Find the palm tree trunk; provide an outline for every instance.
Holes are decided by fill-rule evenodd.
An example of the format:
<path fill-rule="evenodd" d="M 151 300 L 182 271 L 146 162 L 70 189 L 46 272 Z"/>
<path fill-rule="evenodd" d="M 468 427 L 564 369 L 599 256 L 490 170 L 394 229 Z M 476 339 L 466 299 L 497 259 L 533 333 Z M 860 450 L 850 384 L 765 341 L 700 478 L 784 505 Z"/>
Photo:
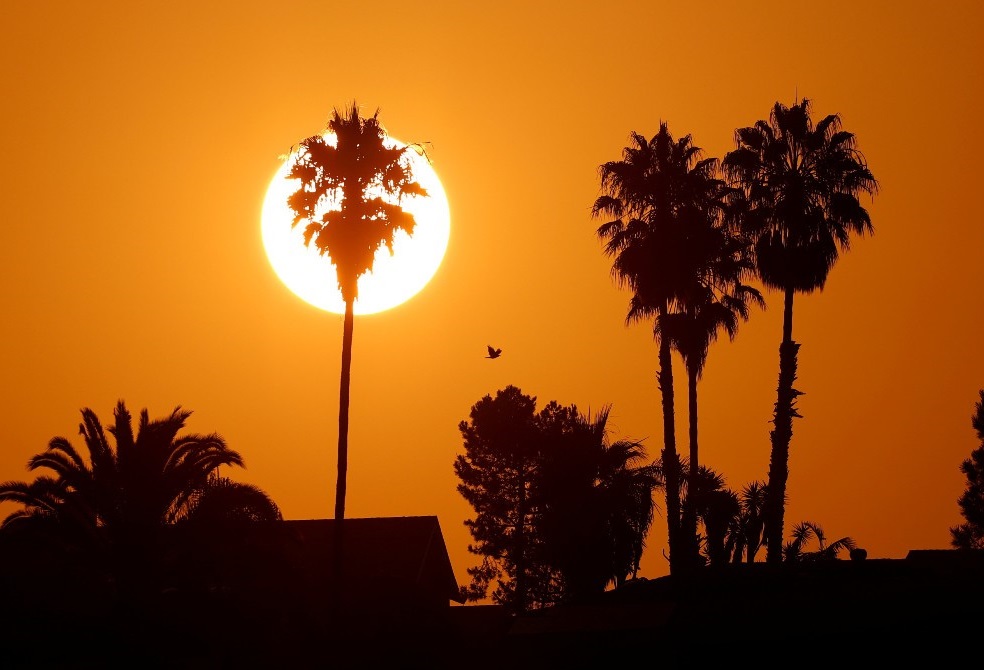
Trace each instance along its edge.
<path fill-rule="evenodd" d="M 354 319 L 354 308 L 353 301 L 346 301 L 343 330 L 342 355 L 339 398 L 341 402 L 339 406 L 337 472 L 335 506 L 335 518 L 337 522 L 344 519 L 346 488 L 349 410 L 349 397 Z"/>
<path fill-rule="evenodd" d="M 699 543 L 697 537 L 697 501 L 700 495 L 697 489 L 698 457 L 698 433 L 697 372 L 696 365 L 687 365 L 688 379 L 689 447 L 689 465 L 687 505 L 684 506 L 681 536 L 686 542 L 687 564 L 691 567 L 697 566 L 699 557 Z"/>
<path fill-rule="evenodd" d="M 660 339 L 658 385 L 661 392 L 662 402 L 664 445 L 661 456 L 664 471 L 670 563 L 671 574 L 675 571 L 679 571 L 683 557 L 679 546 L 680 526 L 680 463 L 675 443 L 674 396 L 671 353 L 669 338 L 663 335 Z M 661 312 L 657 319 L 666 314 Z"/>
<path fill-rule="evenodd" d="M 769 475 L 764 508 L 767 563 L 778 564 L 782 562 L 782 548 L 786 484 L 788 476 L 789 447 L 792 435 L 792 419 L 799 416 L 795 408 L 795 399 L 801 393 L 793 387 L 796 377 L 798 349 L 800 345 L 792 340 L 793 289 L 788 287 L 785 291 L 783 326 L 783 338 L 779 350 L 780 361 L 776 403 L 774 410 L 774 429 L 770 432 L 771 448 Z"/>
<path fill-rule="evenodd" d="M 349 412 L 349 397 L 354 319 L 354 300 L 346 300 L 346 305 L 343 326 L 342 354 L 339 399 L 339 421 L 336 488 L 334 520 L 333 565 L 335 596 L 340 596 L 343 577 L 342 571 L 344 550 L 344 517 L 346 490 Z"/>

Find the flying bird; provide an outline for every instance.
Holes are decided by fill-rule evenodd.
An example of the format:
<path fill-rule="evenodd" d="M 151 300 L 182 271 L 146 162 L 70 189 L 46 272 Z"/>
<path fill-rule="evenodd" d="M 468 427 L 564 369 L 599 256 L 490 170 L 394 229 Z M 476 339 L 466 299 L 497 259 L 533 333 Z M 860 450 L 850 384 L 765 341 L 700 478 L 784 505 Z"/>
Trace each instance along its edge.
<path fill-rule="evenodd" d="M 489 344 L 487 348 L 488 350 L 488 354 L 485 358 L 493 359 L 498 358 L 502 352 L 502 348 L 495 349 Z"/>

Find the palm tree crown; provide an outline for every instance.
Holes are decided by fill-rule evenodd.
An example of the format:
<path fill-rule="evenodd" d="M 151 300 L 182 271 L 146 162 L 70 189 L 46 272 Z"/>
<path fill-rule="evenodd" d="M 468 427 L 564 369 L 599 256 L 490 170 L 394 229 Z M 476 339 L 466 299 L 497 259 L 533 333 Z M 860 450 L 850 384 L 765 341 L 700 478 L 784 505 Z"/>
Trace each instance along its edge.
<path fill-rule="evenodd" d="M 137 432 L 123 400 L 114 409 L 114 424 L 106 430 L 93 410 L 84 408 L 79 429 L 88 453 L 87 459 L 65 437 L 53 437 L 45 451 L 30 458 L 28 469 L 50 471 L 53 475 L 40 475 L 31 483 L 13 481 L 0 484 L 0 501 L 16 502 L 24 506 L 7 516 L 2 527 L 36 522 L 94 538 L 104 537 L 111 543 L 130 543 L 140 541 L 164 526 L 195 517 L 196 510 L 206 509 L 212 517 L 237 517 L 245 511 L 251 519 L 280 519 L 278 507 L 256 488 L 217 477 L 219 466 L 244 466 L 241 455 L 228 447 L 222 437 L 215 433 L 179 435 L 191 413 L 178 407 L 163 419 L 151 420 L 146 409 L 141 411 Z M 115 448 L 106 433 L 114 438 Z"/>
<path fill-rule="evenodd" d="M 597 229 L 598 236 L 606 241 L 605 252 L 613 258 L 612 275 L 619 283 L 634 291 L 628 319 L 633 320 L 651 317 L 659 310 L 670 310 L 682 304 L 694 290 L 695 254 L 703 253 L 694 236 L 706 219 L 708 212 L 722 206 L 723 184 L 715 178 L 717 159 L 702 159 L 700 147 L 694 146 L 689 135 L 675 141 L 664 122 L 651 141 L 637 133 L 630 134 L 632 145 L 624 149 L 622 160 L 605 163 L 600 168 L 601 184 L 605 194 L 595 200 L 592 215 L 613 217 Z"/>
<path fill-rule="evenodd" d="M 361 117 L 355 103 L 345 112 L 334 110 L 328 124 L 328 134 L 311 136 L 303 141 L 287 178 L 300 179 L 300 187 L 287 201 L 295 214 L 293 225 L 305 222 L 304 237 L 306 244 L 314 244 L 322 255 L 328 255 L 335 266 L 339 288 L 346 303 L 358 299 L 358 277 L 372 270 L 375 253 L 384 245 L 392 252 L 395 233 L 401 230 L 411 235 L 415 227 L 414 217 L 400 206 L 399 201 L 403 196 L 426 196 L 426 190 L 413 179 L 411 168 L 404 153 L 410 149 L 390 143 L 378 119 L 378 111 L 368 118 Z"/>
<path fill-rule="evenodd" d="M 814 126 L 810 117 L 810 101 L 806 99 L 790 108 L 776 102 L 767 121 L 759 120 L 754 126 L 738 129 L 735 134 L 737 148 L 726 155 L 723 165 L 729 179 L 746 193 L 748 209 L 744 224 L 755 235 L 758 272 L 764 284 L 771 288 L 807 292 L 822 289 L 841 249 L 848 249 L 851 234 L 867 234 L 873 230 L 868 212 L 859 201 L 859 193 L 876 193 L 878 185 L 856 145 L 855 135 L 842 129 L 840 117 L 836 114 L 828 115 Z"/>

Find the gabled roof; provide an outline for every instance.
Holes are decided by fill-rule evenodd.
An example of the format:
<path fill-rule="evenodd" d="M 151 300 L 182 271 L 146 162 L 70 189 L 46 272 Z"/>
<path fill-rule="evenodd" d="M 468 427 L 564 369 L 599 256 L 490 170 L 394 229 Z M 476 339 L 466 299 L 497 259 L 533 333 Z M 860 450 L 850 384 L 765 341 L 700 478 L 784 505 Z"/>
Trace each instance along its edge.
<path fill-rule="evenodd" d="M 391 517 L 349 518 L 344 520 L 344 546 L 343 579 L 352 591 L 373 595 L 388 589 L 411 590 L 419 594 L 431 594 L 446 601 L 463 602 L 437 516 Z M 329 577 L 334 539 L 335 521 L 330 519 L 286 520 L 282 522 L 296 540 L 314 575 L 319 576 L 324 584 Z"/>

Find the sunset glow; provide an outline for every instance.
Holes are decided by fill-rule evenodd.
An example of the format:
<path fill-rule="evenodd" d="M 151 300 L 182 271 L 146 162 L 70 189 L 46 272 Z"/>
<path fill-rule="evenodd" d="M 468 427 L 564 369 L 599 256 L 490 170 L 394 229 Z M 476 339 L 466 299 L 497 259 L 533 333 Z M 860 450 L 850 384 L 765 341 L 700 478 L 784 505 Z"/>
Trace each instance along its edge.
<path fill-rule="evenodd" d="M 448 245 L 450 230 L 450 215 L 448 201 L 440 180 L 426 156 L 412 149 L 404 154 L 411 163 L 414 177 L 428 192 L 428 196 L 404 198 L 402 207 L 414 215 L 416 225 L 412 236 L 397 230 L 392 255 L 387 247 L 380 248 L 375 257 L 373 271 L 359 278 L 359 296 L 354 305 L 355 314 L 370 314 L 386 310 L 401 304 L 418 293 L 433 277 L 441 263 Z M 303 236 L 304 222 L 292 227 L 293 213 L 287 204 L 288 196 L 297 190 L 298 180 L 286 179 L 294 160 L 288 156 L 272 178 L 264 202 L 262 216 L 263 243 L 272 267 L 283 282 L 299 297 L 313 306 L 335 313 L 344 313 L 344 305 L 330 256 L 322 256 L 316 247 L 305 245 Z M 404 144 L 390 138 L 394 146 Z"/>
<path fill-rule="evenodd" d="M 0 354 L 5 382 L 0 482 L 33 479 L 25 465 L 57 435 L 77 439 L 80 409 L 90 407 L 105 421 L 119 400 L 160 417 L 178 405 L 192 411 L 188 430 L 220 434 L 247 464 L 240 478 L 267 491 L 290 520 L 329 519 L 336 482 L 344 319 L 332 260 L 303 245 L 303 223 L 292 229 L 285 155 L 354 100 L 397 139 L 423 143 L 432 162 L 409 153 L 428 198 L 411 203 L 418 229 L 377 254 L 374 272 L 361 278 L 352 343 L 347 517 L 438 516 L 455 574 L 463 585 L 480 559 L 469 551 L 473 510 L 459 492 L 453 466 L 465 446 L 459 427 L 477 401 L 513 384 L 532 397 L 593 412 L 611 405 L 611 439 L 642 441 L 649 463 L 660 459 L 666 437 L 653 319 L 626 322 L 633 290 L 617 281 L 591 209 L 601 194 L 600 165 L 621 159 L 633 132 L 652 139 L 664 121 L 676 140 L 689 136 L 704 158 L 721 160 L 736 147 L 735 131 L 768 119 L 774 104 L 812 99 L 814 122 L 837 113 L 879 181 L 878 197 L 863 196 L 875 232 L 852 238 L 821 291 L 796 296 L 792 338 L 799 346 L 795 382 L 797 410 L 789 451 L 787 524 L 818 522 L 832 540 L 849 535 L 874 558 L 904 558 L 911 549 L 947 549 L 965 481 L 959 465 L 979 443 L 970 420 L 984 377 L 981 338 L 984 230 L 975 200 L 984 129 L 976 114 L 984 103 L 984 3 L 846 2 L 811 4 L 772 0 L 704 5 L 686 2 L 524 3 L 259 3 L 56 2 L 4 2 L 0 49 L 4 86 L 2 117 L 0 296 L 5 318 Z M 735 491 L 769 476 L 784 308 L 782 292 L 763 289 L 766 309 L 754 308 L 732 341 L 723 331 L 710 347 L 699 383 L 699 458 Z M 669 571 L 666 500 L 662 493 L 638 576 L 659 578 Z M 680 354 L 672 351 L 675 449 L 689 455 L 688 375 Z M 2 501 L 0 519 L 18 506 Z"/>

